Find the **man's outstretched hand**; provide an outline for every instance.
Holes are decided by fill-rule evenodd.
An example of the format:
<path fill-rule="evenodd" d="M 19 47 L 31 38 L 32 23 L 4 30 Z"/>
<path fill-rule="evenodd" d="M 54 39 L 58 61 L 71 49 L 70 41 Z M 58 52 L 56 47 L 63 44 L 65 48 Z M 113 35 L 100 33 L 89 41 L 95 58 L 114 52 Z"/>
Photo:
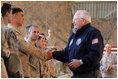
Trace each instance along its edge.
<path fill-rule="evenodd" d="M 52 52 L 51 51 L 47 51 L 47 60 L 49 60 L 53 58 L 52 56 Z"/>

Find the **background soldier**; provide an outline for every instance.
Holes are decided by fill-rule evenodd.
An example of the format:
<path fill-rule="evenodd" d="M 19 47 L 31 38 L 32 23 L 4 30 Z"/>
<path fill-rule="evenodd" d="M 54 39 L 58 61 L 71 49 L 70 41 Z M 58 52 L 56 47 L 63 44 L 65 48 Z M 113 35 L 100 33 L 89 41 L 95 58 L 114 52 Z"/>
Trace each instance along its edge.
<path fill-rule="evenodd" d="M 101 61 L 101 67 L 100 67 L 102 71 L 102 77 L 105 78 L 117 78 L 117 56 L 115 54 L 111 53 L 111 45 L 110 44 L 106 44 L 105 49 L 106 47 L 106 52 L 103 56 L 102 60 Z"/>
<path fill-rule="evenodd" d="M 40 72 L 39 67 L 40 63 L 38 58 L 32 55 L 29 55 L 30 68 L 31 78 L 39 78 L 41 73 Z M 35 46 L 35 42 L 38 38 L 39 34 L 39 30 L 38 26 L 32 25 L 31 25 L 29 29 L 28 36 L 28 40 L 27 40 L 29 44 L 32 44 L 30 45 Z"/>

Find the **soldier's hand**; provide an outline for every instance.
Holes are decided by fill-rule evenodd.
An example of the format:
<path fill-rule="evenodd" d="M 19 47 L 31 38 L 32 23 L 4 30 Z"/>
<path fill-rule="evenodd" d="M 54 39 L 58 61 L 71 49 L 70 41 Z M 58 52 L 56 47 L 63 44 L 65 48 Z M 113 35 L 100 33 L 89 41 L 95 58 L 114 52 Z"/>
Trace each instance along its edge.
<path fill-rule="evenodd" d="M 7 59 L 10 55 L 10 50 L 8 49 L 3 49 L 3 54 Z"/>
<path fill-rule="evenodd" d="M 57 50 L 57 47 L 56 46 L 52 46 L 51 49 L 53 50 Z"/>
<path fill-rule="evenodd" d="M 52 52 L 51 51 L 47 51 L 47 60 L 49 60 L 53 58 L 52 56 Z"/>
<path fill-rule="evenodd" d="M 110 65 L 108 69 L 112 69 L 112 65 Z"/>
<path fill-rule="evenodd" d="M 10 54 L 14 54 L 16 52 L 11 48 L 9 48 L 10 52 Z"/>

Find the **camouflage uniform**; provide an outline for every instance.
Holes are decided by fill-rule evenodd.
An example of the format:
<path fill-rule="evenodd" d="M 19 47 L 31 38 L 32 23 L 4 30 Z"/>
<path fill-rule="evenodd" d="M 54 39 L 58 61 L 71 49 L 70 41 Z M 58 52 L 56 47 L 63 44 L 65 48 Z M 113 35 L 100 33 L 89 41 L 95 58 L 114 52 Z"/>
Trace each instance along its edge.
<path fill-rule="evenodd" d="M 40 59 L 41 67 L 41 71 L 42 77 L 49 78 L 54 78 L 58 77 L 58 72 L 54 63 L 54 59 L 53 59 L 46 61 L 41 61 Z M 45 51 L 47 51 L 46 49 Z"/>
<path fill-rule="evenodd" d="M 41 78 L 50 78 L 48 77 L 49 75 L 48 68 L 48 64 L 47 61 L 44 61 L 40 60 L 41 70 Z"/>
<path fill-rule="evenodd" d="M 1 72 L 4 74 L 5 78 L 8 78 L 8 76 L 5 64 L 4 62 L 4 58 L 2 57 L 4 57 L 8 58 L 10 54 L 10 50 L 9 52 L 7 41 L 5 39 L 5 32 L 3 27 L 1 27 Z M 2 25 L 1 24 L 1 26 L 2 26 Z"/>
<path fill-rule="evenodd" d="M 25 53 L 31 54 L 32 55 L 42 60 L 42 61 L 46 61 L 47 59 L 47 54 L 46 53 L 42 53 L 40 49 L 38 49 L 34 46 L 33 46 L 26 42 L 20 33 L 17 33 L 16 35 L 18 39 L 18 43 L 20 47 L 19 50 L 23 51 Z"/>
<path fill-rule="evenodd" d="M 47 78 L 57 78 L 58 76 L 58 72 L 56 67 L 54 63 L 54 59 L 49 60 L 47 61 L 48 63 L 48 67 L 49 77 Z"/>
<path fill-rule="evenodd" d="M 50 50 L 55 51 L 55 49 L 51 49 L 51 47 L 56 45 L 56 41 L 52 38 L 51 39 L 48 35 L 47 39 L 48 41 L 48 46 L 46 47 Z M 61 67 L 63 63 L 57 60 L 54 60 L 53 58 L 53 62 L 59 74 L 59 71 L 60 73 L 62 69 L 61 68 Z"/>
<path fill-rule="evenodd" d="M 116 78 L 117 76 L 117 68 L 116 70 L 117 66 L 117 56 L 114 54 L 109 54 L 105 53 L 103 56 L 102 60 L 101 61 L 101 65 L 100 69 L 102 70 L 102 77 L 107 78 Z M 110 69 L 107 68 L 111 65 L 112 65 L 112 68 Z"/>
<path fill-rule="evenodd" d="M 48 60 L 47 59 L 47 55 L 46 54 L 42 54 L 41 51 L 33 46 L 32 46 L 26 42 L 20 33 L 21 32 L 16 31 L 18 30 L 12 27 L 11 26 L 8 30 L 7 28 L 7 34 L 9 38 L 9 41 L 12 41 L 11 44 L 9 45 L 14 45 L 11 47 L 16 49 L 14 50 L 19 50 L 23 52 L 24 54 L 28 54 L 27 53 L 37 57 L 44 61 Z M 14 39 L 16 41 L 14 42 L 13 42 Z M 13 62 L 15 62 L 14 60 Z M 18 70 L 17 68 L 16 70 Z M 16 59 L 15 58 L 15 60 L 16 60 Z M 18 63 L 18 62 L 17 61 L 17 63 Z M 22 61 L 22 63 L 23 63 L 23 62 Z"/>
<path fill-rule="evenodd" d="M 40 78 L 39 63 L 39 59 L 37 57 L 30 55 L 29 56 L 30 68 L 31 78 Z M 32 45 L 33 46 L 34 46 L 29 40 L 28 43 Z"/>
<path fill-rule="evenodd" d="M 23 73 L 24 74 L 24 78 L 30 78 L 31 76 L 30 69 L 30 65 L 28 57 L 29 57 L 29 54 L 25 53 L 22 51 L 20 51 L 19 55 L 22 63 Z"/>
<path fill-rule="evenodd" d="M 21 61 L 19 55 L 19 48 L 18 50 L 19 46 L 18 48 L 19 45 L 17 43 L 17 38 L 16 38 L 14 29 L 10 28 L 9 27 L 8 25 L 6 28 L 5 26 L 5 39 L 6 39 L 8 44 L 11 49 L 13 49 L 14 53 L 12 54 L 10 54 L 9 58 L 7 58 L 5 59 L 7 71 L 8 71 L 8 76 L 11 78 L 17 78 L 22 77 L 20 78 L 24 77 L 22 67 Z"/>

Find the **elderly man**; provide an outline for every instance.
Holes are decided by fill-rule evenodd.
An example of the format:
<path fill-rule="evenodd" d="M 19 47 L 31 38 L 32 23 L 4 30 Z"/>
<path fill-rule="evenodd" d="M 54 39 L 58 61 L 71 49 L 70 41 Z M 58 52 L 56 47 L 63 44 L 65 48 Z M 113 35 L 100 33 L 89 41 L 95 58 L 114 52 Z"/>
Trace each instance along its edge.
<path fill-rule="evenodd" d="M 73 21 L 74 28 L 72 30 L 73 32 L 69 39 L 68 43 L 65 49 L 61 51 L 55 51 L 51 53 L 53 54 L 49 53 L 48 53 L 50 56 L 49 60 L 51 58 L 53 58 L 59 60 L 63 62 L 68 62 L 69 67 L 73 73 L 73 78 L 94 78 L 98 77 L 99 71 L 100 61 L 102 57 L 104 45 L 103 43 L 103 39 L 101 34 L 100 31 L 93 27 L 92 27 L 90 23 L 91 23 L 91 17 L 89 13 L 85 10 L 80 10 L 76 12 L 74 16 Z"/>
<path fill-rule="evenodd" d="M 117 66 L 117 56 L 115 54 L 111 53 L 111 45 L 110 44 L 106 44 L 105 48 L 106 46 L 106 52 L 103 56 L 102 60 L 101 61 L 101 65 L 100 69 L 102 70 L 102 77 L 105 78 L 117 78 L 117 68 L 116 70 Z"/>

